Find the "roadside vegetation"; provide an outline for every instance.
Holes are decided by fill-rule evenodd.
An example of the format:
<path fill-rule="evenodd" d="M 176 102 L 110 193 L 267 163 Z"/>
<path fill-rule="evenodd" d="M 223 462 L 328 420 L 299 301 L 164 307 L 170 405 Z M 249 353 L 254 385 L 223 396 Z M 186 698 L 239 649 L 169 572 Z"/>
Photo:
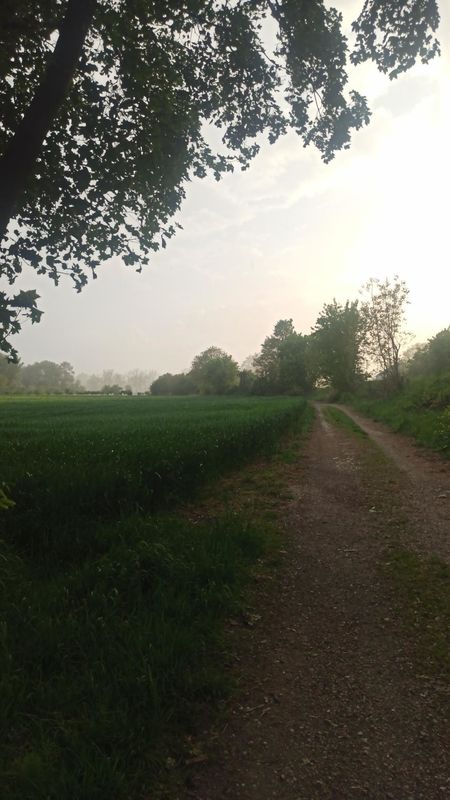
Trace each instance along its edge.
<path fill-rule="evenodd" d="M 77 562 L 48 557 L 44 562 L 21 556 L 13 546 L 2 546 L 0 591 L 4 617 L 1 690 L 2 700 L 2 786 L 6 797 L 19 800 L 121 798 L 153 791 L 186 753 L 185 737 L 196 733 L 195 716 L 200 703 L 218 700 L 228 690 L 221 631 L 225 617 L 238 612 L 242 587 L 248 581 L 250 567 L 267 551 L 269 531 L 242 518 L 225 517 L 199 526 L 175 517 L 146 518 L 140 516 L 100 525 L 93 531 L 84 559 L 79 552 Z"/>
<path fill-rule="evenodd" d="M 2 631 L 3 767 L 8 798 L 122 798 L 157 791 L 158 780 L 170 784 L 172 768 L 189 755 L 198 705 L 223 696 L 227 684 L 222 635 L 224 620 L 239 608 L 242 592 L 259 558 L 271 548 L 271 505 L 279 505 L 285 488 L 270 468 L 250 479 L 247 488 L 253 503 L 237 507 L 221 497 L 201 509 L 199 490 L 255 458 L 273 456 L 284 433 L 307 428 L 312 415 L 304 396 L 346 402 L 450 456 L 450 329 L 443 330 L 426 344 L 408 350 L 405 330 L 406 284 L 398 279 L 367 282 L 360 300 L 325 303 L 310 334 L 297 333 L 290 318 L 278 321 L 257 352 L 240 365 L 219 347 L 210 347 L 195 357 L 187 373 L 161 376 L 150 384 L 153 396 L 131 397 L 133 390 L 112 381 L 91 392 L 115 395 L 111 397 L 78 395 L 80 385 L 70 365 L 41 362 L 31 369 L 0 360 L 0 438 L 1 589 L 5 623 Z M 328 421 L 364 436 L 339 408 L 324 409 Z M 298 459 L 298 447 L 285 448 L 274 463 L 287 468 Z M 58 386 L 59 396 L 47 396 L 50 377 Z M 8 395 L 20 384 L 34 394 Z M 415 566 L 409 563 L 399 578 L 414 574 Z M 195 513 L 181 512 L 187 502 Z"/>
<path fill-rule="evenodd" d="M 184 513 L 180 504 L 208 483 L 259 454 L 275 454 L 281 434 L 306 428 L 312 411 L 300 398 L 234 399 L 83 398 L 8 398 L 0 402 L 1 472 L 6 479 L 2 490 L 14 506 L 2 511 L 0 586 L 3 621 L 1 645 L 1 765 L 3 790 L 10 799 L 57 800 L 158 796 L 160 782 L 167 787 L 181 761 L 198 758 L 194 741 L 200 707 L 225 695 L 228 685 L 223 639 L 224 620 L 240 610 L 243 590 L 258 559 L 274 547 L 273 530 L 261 513 L 229 512 L 222 502 L 215 511 L 197 516 Z"/>
<path fill-rule="evenodd" d="M 324 416 L 327 420 L 335 425 L 335 426 L 351 432 L 358 437 L 363 438 L 367 438 L 367 435 L 349 416 L 339 409 L 334 407 L 325 407 L 324 412 Z"/>
<path fill-rule="evenodd" d="M 348 301 L 344 306 L 334 302 L 325 305 L 307 342 L 308 361 L 315 400 L 330 402 L 345 402 L 364 414 L 387 424 L 394 430 L 412 435 L 419 444 L 435 449 L 445 456 L 450 457 L 450 328 L 443 329 L 425 343 L 411 345 L 411 335 L 407 332 L 406 319 L 409 292 L 405 282 L 396 277 L 391 281 L 369 280 L 362 288 L 360 301 Z"/>
<path fill-rule="evenodd" d="M 404 433 L 411 436 L 420 444 L 438 451 L 446 457 L 450 457 L 450 375 L 444 380 L 432 380 L 415 381 L 406 384 L 403 390 L 393 396 L 384 398 L 372 398 L 361 395 L 354 395 L 346 398 L 355 409 L 366 415 L 386 424 L 395 431 Z M 439 397 L 448 394 L 447 402 L 440 402 Z"/>
<path fill-rule="evenodd" d="M 395 430 L 413 436 L 419 444 L 433 448 L 446 457 L 450 457 L 450 328 L 445 328 L 424 344 L 416 345 L 407 352 L 401 362 L 401 384 L 394 393 L 387 391 L 383 381 L 369 382 L 361 385 L 358 391 L 348 397 L 352 406 L 363 413 L 385 423 Z"/>
<path fill-rule="evenodd" d="M 402 604 L 402 613 L 417 632 L 417 657 L 423 671 L 428 674 L 442 679 L 446 684 L 450 683 L 450 566 L 438 558 L 426 558 L 408 550 L 398 548 L 391 552 L 386 567 L 387 572 L 395 582 Z"/>

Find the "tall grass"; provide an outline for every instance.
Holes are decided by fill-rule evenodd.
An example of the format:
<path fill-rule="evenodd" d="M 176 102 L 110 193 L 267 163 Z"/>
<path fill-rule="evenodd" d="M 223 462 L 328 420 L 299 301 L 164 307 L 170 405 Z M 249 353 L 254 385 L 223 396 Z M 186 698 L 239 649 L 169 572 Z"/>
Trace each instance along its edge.
<path fill-rule="evenodd" d="M 2 796 L 14 800 L 88 800 L 140 796 L 141 790 L 153 788 L 168 758 L 176 761 L 180 756 L 178 731 L 195 732 L 192 716 L 196 703 L 221 696 L 226 688 L 221 639 L 221 621 L 238 607 L 240 592 L 251 565 L 267 546 L 267 531 L 238 519 L 223 519 L 206 526 L 197 526 L 172 518 L 153 520 L 132 517 L 103 529 L 103 536 L 110 541 L 109 549 L 82 564 L 51 575 L 38 575 L 9 550 L 1 553 L 3 623 L 0 692 L 2 698 L 1 739 Z"/>
<path fill-rule="evenodd" d="M 440 378 L 411 380 L 403 391 L 389 398 L 378 398 L 359 396 L 353 396 L 346 399 L 354 408 L 375 419 L 383 422 L 396 431 L 411 435 L 420 444 L 439 451 L 446 457 L 450 457 L 450 376 L 445 376 Z"/>
<path fill-rule="evenodd" d="M 297 399 L 160 399 L 122 398 L 46 398 L 0 401 L 0 473 L 16 506 L 0 513 L 4 531 L 0 546 L 1 658 L 0 779 L 3 795 L 10 800 L 83 800 L 156 796 L 158 782 L 182 756 L 184 735 L 195 732 L 195 711 L 200 703 L 222 696 L 227 687 L 222 640 L 223 620 L 240 607 L 242 589 L 255 562 L 270 545 L 271 534 L 264 525 L 233 514 L 198 525 L 173 514 L 177 502 L 191 496 L 197 487 L 255 454 L 273 450 L 281 433 L 309 418 L 307 404 Z"/>
<path fill-rule="evenodd" d="M 448 684 L 450 683 L 450 566 L 436 557 L 427 558 L 403 549 L 393 549 L 385 569 L 394 580 L 400 593 L 405 616 L 413 627 L 418 656 L 421 667 L 424 671 L 438 676 Z M 450 698 L 443 698 L 447 703 Z"/>

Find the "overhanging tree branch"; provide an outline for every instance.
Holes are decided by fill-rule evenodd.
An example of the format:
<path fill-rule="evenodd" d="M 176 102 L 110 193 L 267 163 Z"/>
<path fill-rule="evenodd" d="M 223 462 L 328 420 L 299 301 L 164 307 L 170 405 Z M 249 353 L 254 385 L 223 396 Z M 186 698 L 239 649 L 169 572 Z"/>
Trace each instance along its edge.
<path fill-rule="evenodd" d="M 23 189 L 32 175 L 43 143 L 66 96 L 81 56 L 83 45 L 94 15 L 97 0 L 69 0 L 65 17 L 60 26 L 58 39 L 44 75 L 29 106 L 16 131 L 10 140 L 0 161 L 0 241 L 4 238 L 10 220 L 13 216 Z"/>

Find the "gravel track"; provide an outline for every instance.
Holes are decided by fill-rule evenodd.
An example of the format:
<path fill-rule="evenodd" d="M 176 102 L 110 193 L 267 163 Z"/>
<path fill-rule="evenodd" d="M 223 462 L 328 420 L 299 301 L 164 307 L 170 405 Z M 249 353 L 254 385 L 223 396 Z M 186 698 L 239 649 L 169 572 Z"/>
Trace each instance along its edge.
<path fill-rule="evenodd" d="M 449 728 L 438 691 L 415 666 L 413 636 L 398 614 L 394 588 L 379 565 L 385 561 L 389 545 L 401 535 L 403 542 L 422 551 L 449 555 L 450 467 L 434 457 L 420 453 L 408 442 L 348 411 L 387 454 L 389 459 L 379 458 L 371 442 L 329 424 L 318 408 L 318 418 L 291 485 L 292 499 L 280 511 L 285 537 L 285 554 L 275 581 L 262 582 L 253 601 L 261 618 L 253 627 L 234 628 L 236 667 L 240 688 L 231 705 L 209 762 L 196 770 L 184 797 L 199 800 L 363 800 L 430 800 L 450 798 Z M 399 516 L 410 520 L 411 524 L 398 526 Z"/>

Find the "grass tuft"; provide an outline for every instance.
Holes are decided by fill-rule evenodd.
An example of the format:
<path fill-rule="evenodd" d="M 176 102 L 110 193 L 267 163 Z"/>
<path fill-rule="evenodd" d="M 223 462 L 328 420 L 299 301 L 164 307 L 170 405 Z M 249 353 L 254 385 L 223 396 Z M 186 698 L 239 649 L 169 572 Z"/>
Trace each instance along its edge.
<path fill-rule="evenodd" d="M 348 431 L 361 438 L 367 439 L 367 433 L 363 430 L 343 411 L 334 407 L 328 407 L 323 408 L 323 412 L 326 419 L 333 424 Z"/>
<path fill-rule="evenodd" d="M 403 602 L 404 614 L 414 628 L 417 640 L 418 656 L 421 667 L 424 671 L 438 676 L 450 683 L 450 566 L 437 558 L 426 558 L 404 549 L 396 549 L 390 554 L 386 569 L 394 580 Z"/>
<path fill-rule="evenodd" d="M 183 754 L 175 745 L 179 731 L 193 731 L 192 718 L 196 704 L 223 696 L 229 685 L 223 662 L 223 619 L 240 610 L 241 592 L 253 565 L 273 543 L 272 531 L 236 517 L 225 517 L 199 526 L 170 516 L 148 520 L 132 517 L 106 527 L 111 546 L 107 552 L 53 577 L 34 579 L 21 560 L 4 551 L 1 564 L 10 579 L 2 584 L 6 613 L 2 630 L 1 727 L 4 796 L 13 800 L 124 797 L 144 786 L 154 785 L 168 757 L 178 764 Z"/>

